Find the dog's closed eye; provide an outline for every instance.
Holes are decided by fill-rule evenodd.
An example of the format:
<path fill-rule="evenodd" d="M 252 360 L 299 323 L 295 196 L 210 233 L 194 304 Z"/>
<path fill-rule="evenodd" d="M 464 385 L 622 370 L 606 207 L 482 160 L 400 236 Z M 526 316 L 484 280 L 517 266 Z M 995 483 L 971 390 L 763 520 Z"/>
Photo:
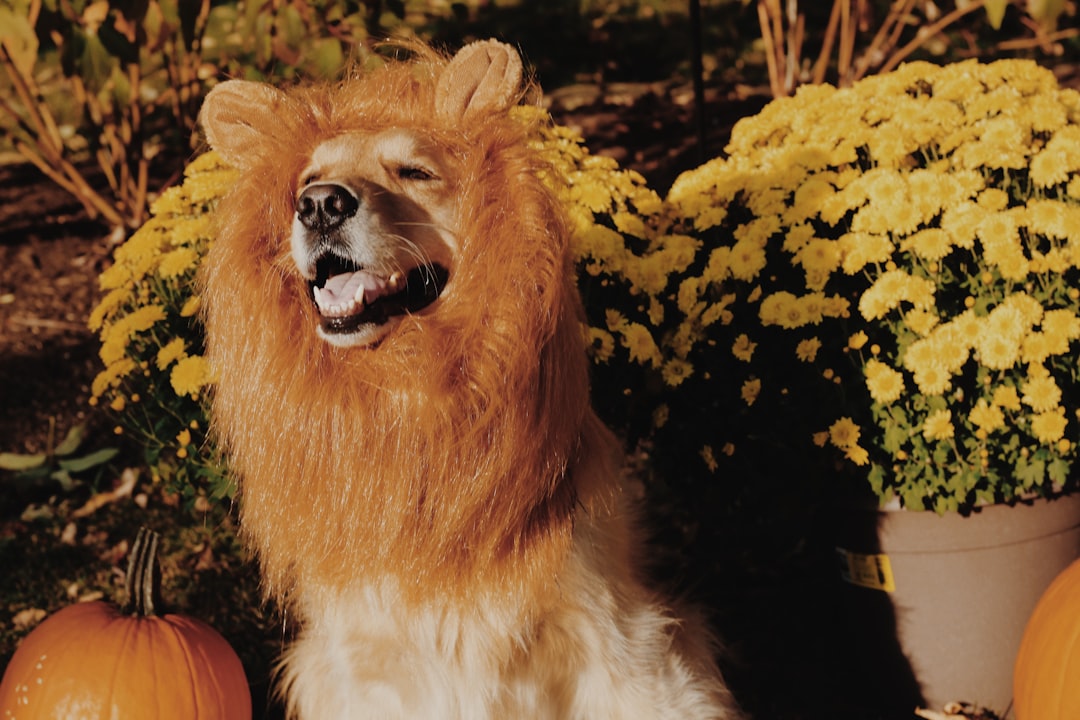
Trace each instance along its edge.
<path fill-rule="evenodd" d="M 434 173 L 420 166 L 413 166 L 403 165 L 398 168 L 397 173 L 399 179 L 407 181 L 429 181 L 438 179 Z"/>

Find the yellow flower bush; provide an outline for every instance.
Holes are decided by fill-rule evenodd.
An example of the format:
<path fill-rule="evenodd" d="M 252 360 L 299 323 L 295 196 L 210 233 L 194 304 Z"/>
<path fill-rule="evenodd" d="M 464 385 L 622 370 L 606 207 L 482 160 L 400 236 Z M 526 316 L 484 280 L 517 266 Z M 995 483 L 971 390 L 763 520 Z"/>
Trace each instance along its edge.
<path fill-rule="evenodd" d="M 1052 73 L 1026 61 L 1005 60 L 987 64 L 964 62 L 940 67 L 917 62 L 842 90 L 826 86 L 807 86 L 736 125 L 726 156 L 679 177 L 667 199 L 668 213 L 701 238 L 715 238 L 702 278 L 687 277 L 680 303 L 727 314 L 719 331 L 694 325 L 683 332 L 690 341 L 715 340 L 707 353 L 691 361 L 761 382 L 759 390 L 742 396 L 796 446 L 828 445 L 867 476 L 881 501 L 915 509 L 950 510 L 1072 488 L 1080 424 L 1080 372 L 1076 359 L 1080 332 L 1080 93 L 1059 88 Z M 735 442 L 735 435 L 723 435 L 709 443 Z"/>
<path fill-rule="evenodd" d="M 100 355 L 104 368 L 92 382 L 92 403 L 103 403 L 119 416 L 122 427 L 146 448 L 147 462 L 156 479 L 165 479 L 190 499 L 200 492 L 223 497 L 234 490 L 205 438 L 206 394 L 213 377 L 202 354 L 203 336 L 197 317 L 198 296 L 193 295 L 195 272 L 211 241 L 210 214 L 217 201 L 234 182 L 237 173 L 223 166 L 214 154 L 198 157 L 186 170 L 184 184 L 166 190 L 152 206 L 152 218 L 115 252 L 114 262 L 98 279 L 103 296 L 88 320 L 101 341 Z"/>
<path fill-rule="evenodd" d="M 1080 93 L 1058 87 L 1052 74 L 1030 62 L 1006 60 L 993 63 L 911 64 L 843 89 L 808 85 L 737 124 L 724 156 L 682 175 L 663 199 L 638 174 L 588 152 L 577 133 L 550 123 L 536 107 L 515 110 L 538 129 L 532 142 L 550 163 L 545 179 L 568 209 L 594 360 L 594 404 L 632 440 L 644 440 L 655 466 L 675 482 L 696 477 L 742 478 L 787 472 L 828 478 L 834 457 L 868 482 L 882 503 L 942 511 L 1071 489 L 1080 425 L 1080 371 L 1074 359 L 1080 338 Z M 153 218 L 117 251 L 116 263 L 100 278 L 105 295 L 89 322 L 100 333 L 103 370 L 94 382 L 93 397 L 119 414 L 125 426 L 147 443 L 156 472 L 220 495 L 229 489 L 203 434 L 205 399 L 214 375 L 201 356 L 202 338 L 192 277 L 211 240 L 211 209 L 236 178 L 211 152 L 190 165 L 183 185 L 165 192 L 153 207 Z"/>

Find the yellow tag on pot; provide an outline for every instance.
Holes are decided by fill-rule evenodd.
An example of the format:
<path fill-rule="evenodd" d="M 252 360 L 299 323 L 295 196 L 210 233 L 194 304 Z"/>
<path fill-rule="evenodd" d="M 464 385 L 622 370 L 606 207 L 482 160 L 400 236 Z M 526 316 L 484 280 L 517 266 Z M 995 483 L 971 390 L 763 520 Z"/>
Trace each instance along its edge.
<path fill-rule="evenodd" d="M 896 588 L 889 558 L 886 554 L 864 554 L 854 553 L 842 548 L 836 548 L 838 554 L 841 576 L 845 581 L 858 586 L 892 593 Z"/>

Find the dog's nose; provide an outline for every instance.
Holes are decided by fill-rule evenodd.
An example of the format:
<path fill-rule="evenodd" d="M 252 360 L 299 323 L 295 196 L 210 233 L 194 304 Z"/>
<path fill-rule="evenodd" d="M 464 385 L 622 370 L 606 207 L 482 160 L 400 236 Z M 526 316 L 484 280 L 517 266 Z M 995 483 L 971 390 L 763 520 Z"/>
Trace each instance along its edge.
<path fill-rule="evenodd" d="M 355 214 L 359 206 L 359 201 L 346 187 L 334 184 L 319 184 L 306 187 L 297 200 L 297 217 L 307 229 L 326 231 L 336 227 Z"/>

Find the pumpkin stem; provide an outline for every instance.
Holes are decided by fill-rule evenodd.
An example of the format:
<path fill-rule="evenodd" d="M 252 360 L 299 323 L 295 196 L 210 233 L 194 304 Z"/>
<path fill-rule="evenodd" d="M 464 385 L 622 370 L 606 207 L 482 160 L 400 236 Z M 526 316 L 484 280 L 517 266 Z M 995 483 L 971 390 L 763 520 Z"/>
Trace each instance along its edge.
<path fill-rule="evenodd" d="M 153 617 L 156 613 L 155 608 L 160 605 L 160 570 L 157 560 L 157 551 L 160 534 L 143 526 L 138 532 L 130 554 L 125 583 L 127 599 L 122 612 L 140 617 Z"/>

